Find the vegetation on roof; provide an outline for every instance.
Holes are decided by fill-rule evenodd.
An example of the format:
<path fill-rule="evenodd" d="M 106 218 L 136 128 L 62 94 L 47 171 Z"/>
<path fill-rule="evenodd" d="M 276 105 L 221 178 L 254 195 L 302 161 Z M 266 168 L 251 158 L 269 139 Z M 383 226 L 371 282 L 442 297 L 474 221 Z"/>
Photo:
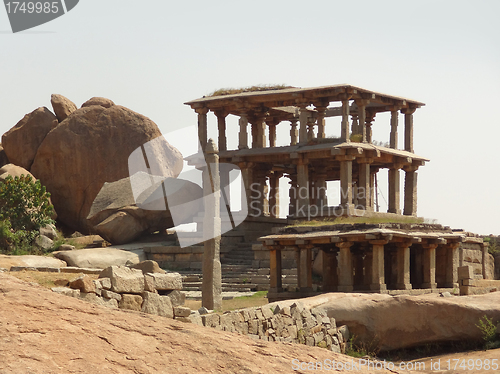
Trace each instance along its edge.
<path fill-rule="evenodd" d="M 430 219 L 425 219 L 420 217 L 406 216 L 400 215 L 402 216 L 382 217 L 384 216 L 366 217 L 330 217 L 322 219 L 308 221 L 298 220 L 291 225 L 286 227 L 309 226 L 319 226 L 333 224 L 357 224 L 361 223 L 370 224 L 395 223 L 422 224 L 420 223 L 436 223 L 436 220 Z"/>
<path fill-rule="evenodd" d="M 256 92 L 261 91 L 278 90 L 292 88 L 296 87 L 285 85 L 286 84 L 272 85 L 269 84 L 265 85 L 258 85 L 240 88 L 222 88 L 217 90 L 206 96 L 209 97 L 228 95 L 237 94 L 247 92 Z"/>

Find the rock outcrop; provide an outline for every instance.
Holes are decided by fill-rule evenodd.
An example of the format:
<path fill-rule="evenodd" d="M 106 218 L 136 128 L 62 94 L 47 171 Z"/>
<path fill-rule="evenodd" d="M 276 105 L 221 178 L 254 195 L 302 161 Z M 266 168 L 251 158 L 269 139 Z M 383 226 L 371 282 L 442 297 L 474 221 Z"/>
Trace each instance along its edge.
<path fill-rule="evenodd" d="M 90 228 L 86 219 L 95 198 L 105 182 L 113 182 L 129 176 L 128 157 L 137 148 L 161 135 L 157 125 L 146 117 L 118 105 L 114 105 L 108 108 L 98 105 L 92 105 L 74 111 L 45 137 L 38 150 L 30 171 L 36 176 L 52 195 L 52 201 L 58 214 L 60 221 L 72 228 L 87 233 Z M 150 164 L 165 177 L 176 177 L 182 169 L 182 156 L 179 151 L 163 140 L 158 154 L 150 158 Z"/>
<path fill-rule="evenodd" d="M 70 266 L 82 268 L 104 269 L 110 266 L 116 266 L 137 264 L 146 259 L 142 250 L 128 251 L 108 247 L 106 248 L 99 248 L 54 252 L 54 256 L 59 259 L 64 261 Z"/>
<path fill-rule="evenodd" d="M 203 191 L 198 185 L 186 180 L 171 178 L 161 179 L 137 197 L 137 204 L 132 189 L 132 184 L 139 185 L 141 177 L 148 184 L 151 178 L 145 173 L 137 173 L 132 177 L 128 177 L 112 183 L 105 183 L 101 190 L 95 199 L 88 217 L 92 230 L 113 244 L 129 243 L 143 234 L 164 230 L 179 224 L 190 222 L 193 216 L 202 210 L 202 203 Z M 186 208 L 176 210 L 175 225 L 169 207 L 182 205 Z M 168 195 L 165 200 L 164 191 Z M 131 179 L 136 180 L 133 184 Z"/>
<path fill-rule="evenodd" d="M 62 95 L 56 94 L 51 94 L 51 103 L 58 121 L 58 122 L 62 122 L 72 113 L 77 110 L 76 105 L 70 100 Z"/>
<path fill-rule="evenodd" d="M 29 170 L 31 167 L 38 149 L 48 133 L 58 124 L 56 117 L 52 112 L 45 107 L 41 107 L 26 115 L 12 128 L 2 136 L 2 145 L 7 156 L 11 163 Z"/>
<path fill-rule="evenodd" d="M 82 108 L 95 105 L 104 107 L 105 108 L 109 108 L 114 105 L 115 105 L 113 101 L 109 99 L 100 97 L 94 97 L 86 101 L 83 105 L 82 103 Z"/>
<path fill-rule="evenodd" d="M 36 179 L 29 171 L 22 167 L 12 164 L 8 164 L 3 166 L 0 168 L 0 181 L 6 180 L 5 179 L 9 176 L 13 177 L 11 178 L 19 177 L 22 175 L 28 176 L 29 175 L 34 179 L 32 180 L 36 180 Z"/>

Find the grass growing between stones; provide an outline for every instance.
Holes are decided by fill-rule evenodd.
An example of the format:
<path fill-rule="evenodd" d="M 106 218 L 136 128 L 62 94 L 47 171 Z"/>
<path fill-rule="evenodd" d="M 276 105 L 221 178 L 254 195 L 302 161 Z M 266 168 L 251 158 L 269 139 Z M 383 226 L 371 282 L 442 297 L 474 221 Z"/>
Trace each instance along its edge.
<path fill-rule="evenodd" d="M 241 309 L 261 306 L 269 303 L 267 296 L 267 291 L 257 291 L 254 295 L 250 296 L 244 296 L 222 301 L 222 309 L 220 312 L 224 311 Z M 198 310 L 201 306 L 201 300 L 186 300 L 185 305 L 193 310 Z"/>
<path fill-rule="evenodd" d="M 63 286 L 67 285 L 68 282 L 84 274 L 82 273 L 54 273 L 48 272 L 28 271 L 22 270 L 24 271 L 13 272 L 9 272 L 8 274 L 27 282 L 37 283 L 44 287 L 49 288 Z M 98 275 L 89 274 L 88 276 L 92 279 L 97 279 Z"/>

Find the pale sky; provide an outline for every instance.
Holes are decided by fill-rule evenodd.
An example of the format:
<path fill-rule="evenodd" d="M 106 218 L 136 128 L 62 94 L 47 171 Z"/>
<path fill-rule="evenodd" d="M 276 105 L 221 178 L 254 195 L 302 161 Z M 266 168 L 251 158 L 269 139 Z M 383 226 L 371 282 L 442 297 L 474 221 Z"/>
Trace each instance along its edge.
<path fill-rule="evenodd" d="M 219 88 L 269 84 L 285 84 L 300 87 L 309 87 L 346 83 L 388 94 L 407 97 L 427 104 L 414 115 L 414 152 L 432 160 L 419 170 L 418 191 L 418 216 L 437 220 L 441 224 L 483 234 L 500 234 L 499 152 L 497 143 L 500 139 L 500 46 L 500 1 L 326 1 L 178 1 L 82 0 L 75 8 L 62 17 L 33 29 L 12 35 L 6 12 L 0 8 L 0 133 L 6 132 L 26 114 L 41 106 L 50 107 L 50 95 L 55 92 L 66 96 L 79 106 L 90 97 L 102 96 L 151 118 L 164 134 L 197 123 L 196 115 L 184 102 L 203 96 Z M 389 117 L 379 116 L 374 123 L 374 140 L 389 141 Z M 277 128 L 286 136 L 289 127 L 283 124 Z"/>

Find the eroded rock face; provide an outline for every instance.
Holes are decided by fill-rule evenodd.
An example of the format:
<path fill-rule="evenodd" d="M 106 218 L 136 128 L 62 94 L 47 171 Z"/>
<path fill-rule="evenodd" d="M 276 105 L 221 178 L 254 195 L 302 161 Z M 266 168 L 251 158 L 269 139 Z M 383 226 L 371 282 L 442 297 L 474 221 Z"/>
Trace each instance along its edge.
<path fill-rule="evenodd" d="M 61 122 L 64 120 L 77 109 L 76 105 L 70 100 L 62 95 L 56 94 L 51 94 L 51 103 L 55 113 L 58 121 Z"/>
<path fill-rule="evenodd" d="M 5 153 L 11 163 L 30 170 L 34 159 L 38 149 L 48 133 L 58 124 L 56 117 L 52 112 L 45 107 L 41 107 L 26 115 L 12 128 L 2 136 L 2 144 Z"/>
<path fill-rule="evenodd" d="M 190 222 L 193 216 L 203 209 L 202 204 L 203 190 L 197 185 L 189 181 L 175 178 L 165 178 L 154 184 L 137 197 L 137 205 L 132 189 L 132 184 L 137 185 L 142 182 L 149 183 L 150 177 L 145 173 L 137 173 L 132 177 L 128 177 L 112 183 L 105 183 L 101 190 L 95 199 L 88 217 L 92 231 L 97 233 L 102 237 L 113 244 L 121 244 L 133 241 L 144 233 L 164 230 L 179 224 Z M 175 206 L 181 205 L 185 208 L 176 210 L 175 223 L 169 209 L 170 205 Z M 167 195 L 167 205 L 165 202 L 164 191 Z"/>
<path fill-rule="evenodd" d="M 94 200 L 104 183 L 117 181 L 129 175 L 128 158 L 133 151 L 161 134 L 156 124 L 146 117 L 120 106 L 115 105 L 108 108 L 97 105 L 92 105 L 75 111 L 48 134 L 40 146 L 30 171 L 37 177 L 52 195 L 52 200 L 60 220 L 71 228 L 87 233 L 90 228 L 86 219 Z M 182 156 L 178 150 L 165 141 L 161 145 L 161 153 L 150 158 L 149 162 L 166 177 L 176 177 L 182 169 Z"/>
<path fill-rule="evenodd" d="M 70 266 L 85 268 L 105 269 L 110 266 L 118 266 L 138 263 L 146 259 L 142 250 L 130 251 L 126 251 L 109 247 L 104 248 L 86 249 L 54 252 L 54 256 L 59 259 L 62 260 Z"/>
<path fill-rule="evenodd" d="M 95 105 L 104 107 L 105 108 L 109 108 L 114 105 L 115 105 L 113 101 L 109 99 L 100 97 L 94 97 L 86 101 L 83 105 L 82 103 L 82 108 Z"/>

